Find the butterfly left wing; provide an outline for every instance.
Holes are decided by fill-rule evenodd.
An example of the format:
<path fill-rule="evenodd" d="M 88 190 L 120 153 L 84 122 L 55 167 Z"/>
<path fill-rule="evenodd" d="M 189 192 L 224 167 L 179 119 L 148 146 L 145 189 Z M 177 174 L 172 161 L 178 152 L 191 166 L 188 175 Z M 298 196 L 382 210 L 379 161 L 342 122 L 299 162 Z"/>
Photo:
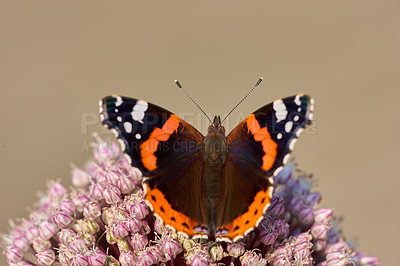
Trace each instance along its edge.
<path fill-rule="evenodd" d="M 306 95 L 301 94 L 278 100 L 259 109 L 250 115 L 236 127 L 232 131 L 227 138 L 229 151 L 225 166 L 225 172 L 226 186 L 223 206 L 233 206 L 222 210 L 219 220 L 218 238 L 222 240 L 236 240 L 245 235 L 258 225 L 270 203 L 272 192 L 273 177 L 279 172 L 287 161 L 299 134 L 312 119 L 313 99 Z"/>
<path fill-rule="evenodd" d="M 195 193 L 201 190 L 199 186 L 204 166 L 202 159 L 199 145 L 203 140 L 204 136 L 188 123 L 172 113 L 160 107 L 142 100 L 113 95 L 105 98 L 100 103 L 100 114 L 103 123 L 115 133 L 132 165 L 140 170 L 146 178 L 143 184 L 146 199 L 149 206 L 167 225 L 190 236 L 203 236 L 207 233 L 202 229 L 205 223 L 205 216 L 202 208 L 195 208 L 191 206 L 204 206 L 204 198 L 200 193 Z"/>

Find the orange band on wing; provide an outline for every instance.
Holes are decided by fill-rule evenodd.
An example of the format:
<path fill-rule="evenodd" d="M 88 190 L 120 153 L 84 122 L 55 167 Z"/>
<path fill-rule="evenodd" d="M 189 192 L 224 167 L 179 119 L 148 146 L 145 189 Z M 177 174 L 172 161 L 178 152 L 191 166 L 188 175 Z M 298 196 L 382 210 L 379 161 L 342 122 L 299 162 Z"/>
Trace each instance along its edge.
<path fill-rule="evenodd" d="M 157 159 L 154 154 L 158 147 L 160 141 L 167 141 L 172 133 L 179 128 L 180 119 L 177 115 L 172 114 L 164 124 L 161 129 L 155 127 L 149 138 L 140 145 L 140 149 L 142 161 L 143 165 L 150 171 L 154 170 L 157 166 Z"/>
<path fill-rule="evenodd" d="M 270 199 L 270 190 L 273 190 L 272 186 L 269 186 L 266 191 L 260 191 L 255 195 L 254 200 L 245 213 L 238 217 L 230 223 L 224 226 L 220 229 L 226 229 L 229 231 L 228 233 L 219 235 L 218 238 L 228 238 L 232 240 L 239 236 L 244 236 L 249 229 L 256 227 L 259 220 L 263 216 L 264 208 L 268 205 L 269 207 Z"/>
<path fill-rule="evenodd" d="M 153 210 L 164 222 L 167 225 L 172 226 L 176 230 L 180 232 L 186 233 L 190 237 L 196 235 L 205 234 L 194 230 L 195 227 L 199 227 L 200 224 L 186 216 L 186 215 L 177 211 L 173 209 L 171 205 L 166 199 L 163 193 L 159 189 L 155 188 L 151 189 L 148 184 L 144 184 L 146 191 L 145 197 L 148 203 L 150 203 Z"/>
<path fill-rule="evenodd" d="M 259 123 L 253 113 L 246 118 L 246 122 L 248 130 L 253 134 L 255 141 L 261 142 L 265 154 L 262 159 L 263 163 L 262 168 L 267 171 L 271 169 L 275 161 L 277 153 L 277 143 L 272 140 L 270 135 L 266 127 L 261 128 Z"/>

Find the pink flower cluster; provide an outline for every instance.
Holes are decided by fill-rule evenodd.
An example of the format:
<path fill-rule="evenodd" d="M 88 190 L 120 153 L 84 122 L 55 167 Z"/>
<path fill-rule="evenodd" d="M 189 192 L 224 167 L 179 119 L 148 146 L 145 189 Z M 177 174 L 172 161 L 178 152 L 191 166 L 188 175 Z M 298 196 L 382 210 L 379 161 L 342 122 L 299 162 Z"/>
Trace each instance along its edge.
<path fill-rule="evenodd" d="M 93 143 L 94 149 L 93 154 L 94 160 L 90 161 L 84 170 L 76 167 L 72 170 L 72 182 L 74 186 L 69 192 L 59 181 L 49 181 L 47 192 L 42 194 L 28 218 L 19 220 L 17 224 L 11 223 L 12 228 L 9 234 L 3 236 L 4 255 L 10 265 L 149 265 L 160 264 L 181 265 L 185 264 L 196 265 L 240 264 L 249 265 L 378 265 L 378 259 L 354 251 L 344 240 L 334 225 L 332 209 L 316 209 L 321 196 L 319 193 L 310 191 L 312 184 L 310 176 L 296 170 L 291 161 L 275 179 L 275 191 L 271 206 L 258 228 L 241 241 L 235 243 L 203 242 L 185 238 L 165 227 L 163 223 L 152 215 L 144 200 L 141 184 L 142 177 L 140 171 L 129 164 L 116 142 L 106 143 L 97 136 L 97 142 Z"/>

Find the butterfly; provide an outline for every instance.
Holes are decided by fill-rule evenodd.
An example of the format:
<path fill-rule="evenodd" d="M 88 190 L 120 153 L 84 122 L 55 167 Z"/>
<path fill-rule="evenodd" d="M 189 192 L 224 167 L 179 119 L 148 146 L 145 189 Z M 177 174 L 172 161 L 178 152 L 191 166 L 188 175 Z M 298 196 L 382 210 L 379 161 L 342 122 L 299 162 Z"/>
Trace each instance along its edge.
<path fill-rule="evenodd" d="M 168 110 L 143 100 L 114 95 L 103 98 L 100 102 L 100 114 L 103 125 L 111 129 L 122 144 L 124 151 L 132 166 L 138 168 L 146 178 L 142 179 L 146 202 L 156 217 L 158 217 L 170 228 L 189 237 L 229 242 L 240 240 L 258 226 L 270 204 L 273 190 L 273 179 L 286 163 L 298 136 L 312 119 L 313 99 L 303 93 L 294 96 L 276 100 L 252 113 L 234 128 L 227 136 L 219 115 L 215 116 L 205 137 L 190 124 Z"/>

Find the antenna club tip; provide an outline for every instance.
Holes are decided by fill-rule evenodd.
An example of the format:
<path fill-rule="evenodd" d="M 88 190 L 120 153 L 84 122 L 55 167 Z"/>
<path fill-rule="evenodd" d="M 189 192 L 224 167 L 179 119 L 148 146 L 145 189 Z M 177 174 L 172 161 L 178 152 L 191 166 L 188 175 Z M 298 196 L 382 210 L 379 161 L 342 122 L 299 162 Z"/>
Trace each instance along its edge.
<path fill-rule="evenodd" d="M 180 88 L 182 88 L 182 87 L 179 81 L 177 80 L 175 80 L 176 85 Z"/>
<path fill-rule="evenodd" d="M 261 77 L 260 76 L 260 80 L 263 80 L 265 78 Z"/>

